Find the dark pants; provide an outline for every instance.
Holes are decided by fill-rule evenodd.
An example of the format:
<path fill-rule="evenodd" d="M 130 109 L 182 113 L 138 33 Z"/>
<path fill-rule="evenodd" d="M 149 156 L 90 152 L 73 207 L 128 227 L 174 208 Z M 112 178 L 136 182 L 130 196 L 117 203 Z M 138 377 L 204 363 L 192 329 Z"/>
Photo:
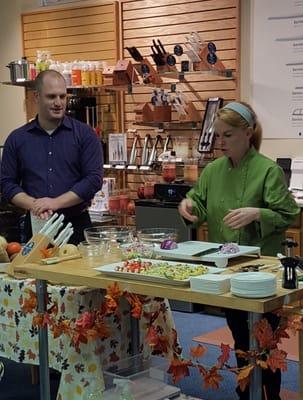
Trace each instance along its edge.
<path fill-rule="evenodd" d="M 228 309 L 226 309 L 225 312 L 227 323 L 232 333 L 235 344 L 234 345 L 235 350 L 240 349 L 246 352 L 249 348 L 249 340 L 248 317 L 248 313 L 244 311 Z M 279 397 L 281 382 L 281 371 L 277 369 L 274 374 L 270 369 L 262 370 L 262 385 L 265 387 L 267 398 L 264 395 L 264 391 L 262 388 L 263 399 L 270 400 L 281 400 L 280 395 Z M 271 313 L 267 313 L 262 317 L 266 318 L 274 331 L 277 327 L 279 323 L 279 317 Z M 237 392 L 240 400 L 249 400 L 249 387 L 242 393 L 238 387 Z M 248 362 L 242 358 L 237 358 L 237 363 L 238 367 L 244 367 Z"/>
<path fill-rule="evenodd" d="M 70 239 L 69 238 L 69 243 L 76 245 L 85 240 L 83 232 L 84 229 L 92 226 L 90 217 L 88 211 L 85 211 L 77 216 L 69 217 L 65 217 L 63 222 L 65 227 L 70 221 L 73 226 L 74 232 Z M 24 227 L 24 234 L 26 242 L 32 237 L 32 231 L 30 217 L 30 213 L 27 213 L 25 220 Z"/>

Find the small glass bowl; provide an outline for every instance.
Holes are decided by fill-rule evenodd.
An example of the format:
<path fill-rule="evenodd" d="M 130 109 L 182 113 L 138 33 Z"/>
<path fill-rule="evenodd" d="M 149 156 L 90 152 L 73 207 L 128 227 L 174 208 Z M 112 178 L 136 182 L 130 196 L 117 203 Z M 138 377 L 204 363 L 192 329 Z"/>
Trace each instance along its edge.
<path fill-rule="evenodd" d="M 159 244 L 168 239 L 172 240 L 177 241 L 178 235 L 178 230 L 173 228 L 145 228 L 137 231 L 137 237 L 140 242 L 147 243 L 155 243 Z"/>
<path fill-rule="evenodd" d="M 122 258 L 122 259 L 126 260 L 140 258 L 152 258 L 154 254 L 154 244 L 152 243 L 145 243 L 137 241 L 130 244 L 124 245 L 121 246 Z"/>
<path fill-rule="evenodd" d="M 107 247 L 105 242 L 92 244 L 85 241 L 83 241 L 78 244 L 78 249 L 83 258 L 90 257 L 98 257 L 103 256 L 106 251 L 107 251 Z"/>

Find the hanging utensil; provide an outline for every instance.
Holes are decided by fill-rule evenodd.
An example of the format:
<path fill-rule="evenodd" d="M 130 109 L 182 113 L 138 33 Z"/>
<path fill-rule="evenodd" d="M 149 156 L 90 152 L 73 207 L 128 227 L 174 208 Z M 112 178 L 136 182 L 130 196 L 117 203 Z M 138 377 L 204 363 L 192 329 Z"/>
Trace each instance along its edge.
<path fill-rule="evenodd" d="M 150 134 L 146 134 L 144 141 L 144 143 L 141 158 L 141 165 L 148 165 L 149 155 L 150 150 L 152 145 L 152 140 Z"/>
<path fill-rule="evenodd" d="M 148 162 L 148 165 L 152 165 L 157 159 L 157 148 L 158 144 L 162 142 L 162 138 L 161 135 L 157 135 L 156 138 L 155 142 L 152 149 Z"/>
<path fill-rule="evenodd" d="M 130 155 L 129 164 L 132 165 L 136 164 L 137 152 L 137 145 L 139 141 L 140 137 L 139 135 L 135 135 L 134 138 L 132 145 L 131 151 Z"/>

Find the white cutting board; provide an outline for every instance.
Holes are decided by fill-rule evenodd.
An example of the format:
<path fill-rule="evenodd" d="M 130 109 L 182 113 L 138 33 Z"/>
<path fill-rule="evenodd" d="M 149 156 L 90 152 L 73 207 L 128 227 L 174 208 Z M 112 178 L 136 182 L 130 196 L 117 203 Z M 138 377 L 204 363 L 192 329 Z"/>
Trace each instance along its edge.
<path fill-rule="evenodd" d="M 260 247 L 252 246 L 245 246 L 239 245 L 239 250 L 237 253 L 229 254 L 223 254 L 219 252 L 216 252 L 198 257 L 193 255 L 199 252 L 214 248 L 219 248 L 220 243 L 197 241 L 187 241 L 178 243 L 178 248 L 171 250 L 166 250 L 160 249 L 160 246 L 156 246 L 155 250 L 155 254 L 166 258 L 175 259 L 185 260 L 190 261 L 198 261 L 213 262 L 218 267 L 223 268 L 227 266 L 229 259 L 249 254 L 256 254 L 260 255 Z"/>

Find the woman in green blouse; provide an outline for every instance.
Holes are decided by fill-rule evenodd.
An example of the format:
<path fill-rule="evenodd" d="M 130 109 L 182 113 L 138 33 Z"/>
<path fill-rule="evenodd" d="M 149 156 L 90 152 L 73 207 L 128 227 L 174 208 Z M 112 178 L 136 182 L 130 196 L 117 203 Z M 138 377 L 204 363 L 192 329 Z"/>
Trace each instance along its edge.
<path fill-rule="evenodd" d="M 248 104 L 241 102 L 231 102 L 218 111 L 214 126 L 216 137 L 216 145 L 225 154 L 205 167 L 196 184 L 179 206 L 179 211 L 182 216 L 196 225 L 208 221 L 208 241 L 220 243 L 233 242 L 242 245 L 260 246 L 262 255 L 273 256 L 282 251 L 282 246 L 285 230 L 292 223 L 299 212 L 299 208 L 286 186 L 283 172 L 277 164 L 258 152 L 261 144 L 262 134 L 262 128 L 253 109 Z M 236 349 L 248 349 L 249 343 L 247 313 L 234 310 L 226 310 L 227 322 L 232 332 Z M 279 400 L 280 380 L 280 371 L 273 373 L 266 371 L 263 378 L 267 394 L 267 400 Z M 265 315 L 272 325 L 273 329 L 277 326 L 278 320 L 273 314 Z M 238 390 L 240 400 L 249 398 L 248 391 L 242 393 Z M 238 366 L 243 365 L 243 360 L 238 360 Z"/>

